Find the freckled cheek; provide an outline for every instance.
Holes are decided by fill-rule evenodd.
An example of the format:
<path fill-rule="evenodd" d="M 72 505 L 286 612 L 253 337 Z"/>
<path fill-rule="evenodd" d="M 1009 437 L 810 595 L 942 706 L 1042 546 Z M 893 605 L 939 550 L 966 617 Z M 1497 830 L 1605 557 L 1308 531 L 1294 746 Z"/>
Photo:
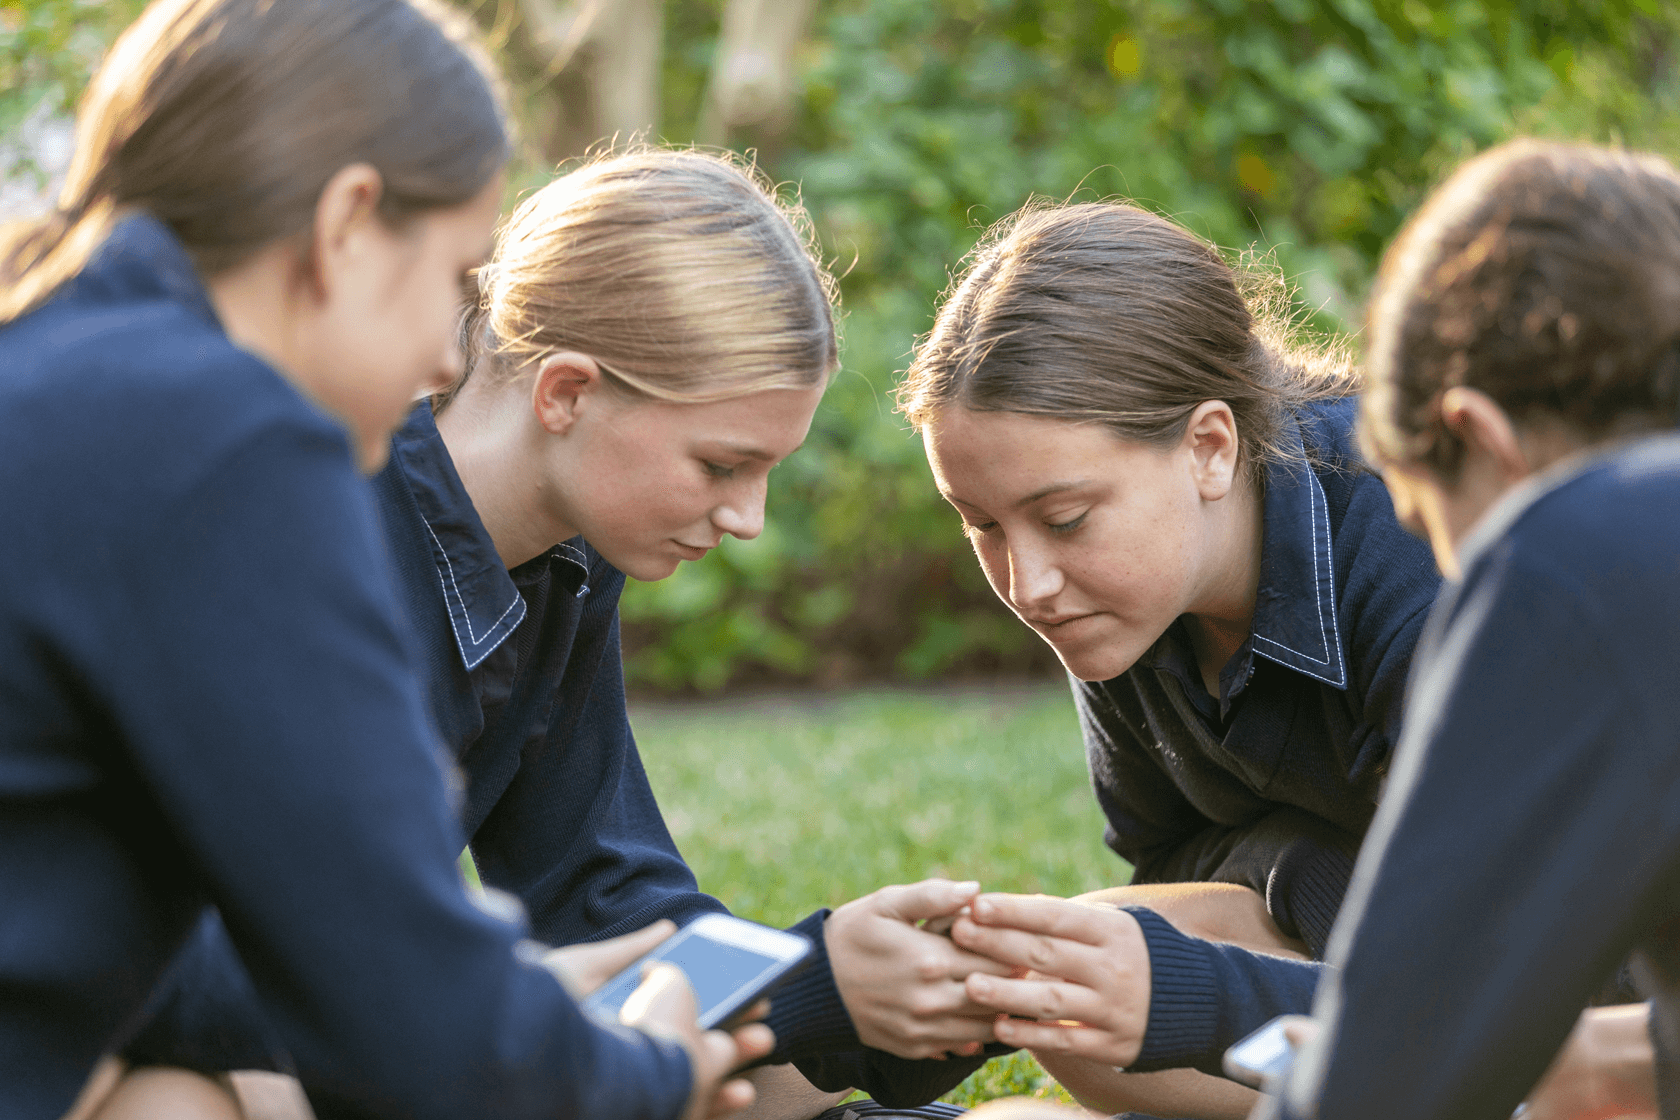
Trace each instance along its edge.
<path fill-rule="evenodd" d="M 1186 571 L 1182 558 L 1171 552 L 1163 553 L 1147 548 L 1121 548 L 1089 551 L 1077 557 L 1071 557 L 1063 564 L 1063 575 L 1070 589 L 1077 589 L 1090 606 L 1110 611 L 1123 617 L 1145 617 L 1153 615 L 1160 609 L 1177 602 Z"/>
<path fill-rule="evenodd" d="M 973 540 L 974 550 L 990 586 L 999 597 L 1007 600 L 1009 581 L 1009 566 L 1007 546 L 1001 542 L 993 542 L 985 538 Z"/>

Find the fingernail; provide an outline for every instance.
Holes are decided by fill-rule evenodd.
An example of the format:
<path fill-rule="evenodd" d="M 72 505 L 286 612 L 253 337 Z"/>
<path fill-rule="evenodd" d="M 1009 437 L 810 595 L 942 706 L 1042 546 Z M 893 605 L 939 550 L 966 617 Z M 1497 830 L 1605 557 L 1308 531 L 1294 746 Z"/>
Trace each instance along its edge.
<path fill-rule="evenodd" d="M 968 978 L 968 982 L 975 992 L 982 994 L 990 994 L 992 989 L 990 977 L 981 973 L 971 973 Z"/>
<path fill-rule="evenodd" d="M 983 920 L 993 915 L 993 904 L 987 899 L 981 897 L 975 899 L 970 905 L 970 909 L 974 918 Z"/>
<path fill-rule="evenodd" d="M 954 885 L 960 893 L 977 893 L 980 888 L 980 882 L 971 880 L 960 882 Z"/>

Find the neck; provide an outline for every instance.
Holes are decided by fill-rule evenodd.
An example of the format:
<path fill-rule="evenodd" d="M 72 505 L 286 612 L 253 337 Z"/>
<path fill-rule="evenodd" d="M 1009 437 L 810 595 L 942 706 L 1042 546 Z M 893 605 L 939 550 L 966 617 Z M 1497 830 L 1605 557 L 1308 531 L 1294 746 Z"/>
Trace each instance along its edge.
<path fill-rule="evenodd" d="M 1246 482 L 1221 501 L 1217 520 L 1212 528 L 1207 555 L 1217 558 L 1216 566 L 1209 573 L 1194 607 L 1183 616 L 1203 682 L 1212 696 L 1219 694 L 1218 676 L 1223 667 L 1250 636 L 1256 603 L 1263 541 L 1264 503 L 1254 484 Z"/>
<path fill-rule="evenodd" d="M 510 570 L 577 534 L 554 513 L 551 497 L 544 488 L 545 471 L 539 468 L 546 434 L 534 421 L 521 393 L 506 385 L 476 385 L 471 378 L 437 420 L 437 426 L 458 474 L 505 567 Z"/>
<path fill-rule="evenodd" d="M 205 281 L 205 289 L 228 338 L 241 348 L 261 358 L 312 398 L 316 395 L 298 357 L 293 335 L 295 315 L 293 293 L 289 278 L 293 265 L 287 246 L 277 244 L 255 254 L 251 258 Z"/>

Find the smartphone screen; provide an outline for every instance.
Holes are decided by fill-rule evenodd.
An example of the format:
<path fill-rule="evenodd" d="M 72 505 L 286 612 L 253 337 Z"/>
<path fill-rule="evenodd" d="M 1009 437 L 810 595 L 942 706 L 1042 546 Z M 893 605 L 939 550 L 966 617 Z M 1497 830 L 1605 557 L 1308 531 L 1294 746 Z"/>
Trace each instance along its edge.
<path fill-rule="evenodd" d="M 1267 1082 L 1286 1077 L 1295 1059 L 1295 1049 L 1284 1030 L 1292 1022 L 1299 1021 L 1301 1016 L 1278 1016 L 1231 1047 L 1224 1054 L 1223 1068 L 1229 1078 L 1256 1088 L 1264 1088 Z"/>
<path fill-rule="evenodd" d="M 643 965 L 651 960 L 669 963 L 681 968 L 693 986 L 700 1011 L 698 1021 L 703 1028 L 713 1027 L 750 1004 L 771 984 L 806 956 L 810 947 L 807 939 L 722 915 L 707 915 L 686 927 L 635 964 L 616 976 L 587 998 L 585 1004 L 593 1012 L 616 1021 L 622 1006 L 641 983 Z"/>

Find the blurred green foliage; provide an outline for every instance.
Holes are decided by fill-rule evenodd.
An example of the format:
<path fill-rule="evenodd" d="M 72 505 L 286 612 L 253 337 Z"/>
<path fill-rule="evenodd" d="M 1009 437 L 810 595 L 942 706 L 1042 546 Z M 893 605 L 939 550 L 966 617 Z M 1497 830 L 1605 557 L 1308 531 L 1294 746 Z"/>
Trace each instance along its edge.
<path fill-rule="evenodd" d="M 1491 0 L 1439 3 L 1393 0 L 839 0 L 823 5 L 802 61 L 803 106 L 795 131 L 767 152 L 771 172 L 798 186 L 842 279 L 846 315 L 844 364 L 804 449 L 774 472 L 765 536 L 727 546 L 658 585 L 632 585 L 624 601 L 632 677 L 654 685 L 705 689 L 760 676 L 824 680 L 1045 668 L 1048 652 L 992 598 L 931 481 L 918 442 L 890 409 L 889 394 L 954 267 L 985 227 L 1033 198 L 1126 196 L 1174 218 L 1232 252 L 1255 250 L 1286 273 L 1310 325 L 1332 331 L 1353 325 L 1382 247 L 1442 173 L 1472 153 L 1520 132 L 1624 142 L 1674 153 L 1680 142 L 1680 14 L 1658 0 Z M 693 47 L 670 51 L 673 66 L 694 65 Z M 677 104 L 666 133 L 686 139 Z"/>
<path fill-rule="evenodd" d="M 953 269 L 986 227 L 1029 200 L 1126 196 L 1176 219 L 1234 253 L 1254 251 L 1284 271 L 1310 326 L 1333 331 L 1353 325 L 1382 247 L 1433 182 L 1465 156 L 1519 132 L 1620 142 L 1674 154 L 1680 150 L 1680 5 L 1661 0 L 824 0 L 799 59 L 800 107 L 788 135 L 738 139 L 811 208 L 826 256 L 844 276 L 845 361 L 803 450 L 773 473 L 766 532 L 755 542 L 733 541 L 660 584 L 633 584 L 623 600 L 629 674 L 639 684 L 687 691 L 761 680 L 832 682 L 1051 669 L 1050 652 L 996 602 L 933 486 L 917 441 L 891 410 L 889 394 Z M 0 134 L 10 140 L 31 111 L 69 106 L 104 42 L 141 6 L 133 0 L 6 0 L 0 7 Z M 718 33 L 722 0 L 667 0 L 663 137 L 692 140 Z M 459 0 L 477 12 L 490 0 Z"/>
<path fill-rule="evenodd" d="M 1019 688 L 849 690 L 829 696 L 761 696 L 699 703 L 663 700 L 633 702 L 630 717 L 649 778 L 674 837 L 702 887 L 740 915 L 780 926 L 793 923 L 820 906 L 837 906 L 886 884 L 936 876 L 977 879 L 989 890 L 1070 895 L 1126 882 L 1131 869 L 1102 844 L 1104 820 L 1090 790 L 1077 719 L 1066 685 L 1058 682 Z M 964 1105 L 1011 1095 L 1070 1100 L 1028 1053 L 994 1059 L 944 1099 Z"/>
<path fill-rule="evenodd" d="M 0 4 L 0 136 L 9 141 L 17 138 L 32 114 L 69 113 L 73 105 L 108 43 L 144 6 L 134 0 L 7 0 Z M 44 177 L 23 152 L 16 172 Z"/>

